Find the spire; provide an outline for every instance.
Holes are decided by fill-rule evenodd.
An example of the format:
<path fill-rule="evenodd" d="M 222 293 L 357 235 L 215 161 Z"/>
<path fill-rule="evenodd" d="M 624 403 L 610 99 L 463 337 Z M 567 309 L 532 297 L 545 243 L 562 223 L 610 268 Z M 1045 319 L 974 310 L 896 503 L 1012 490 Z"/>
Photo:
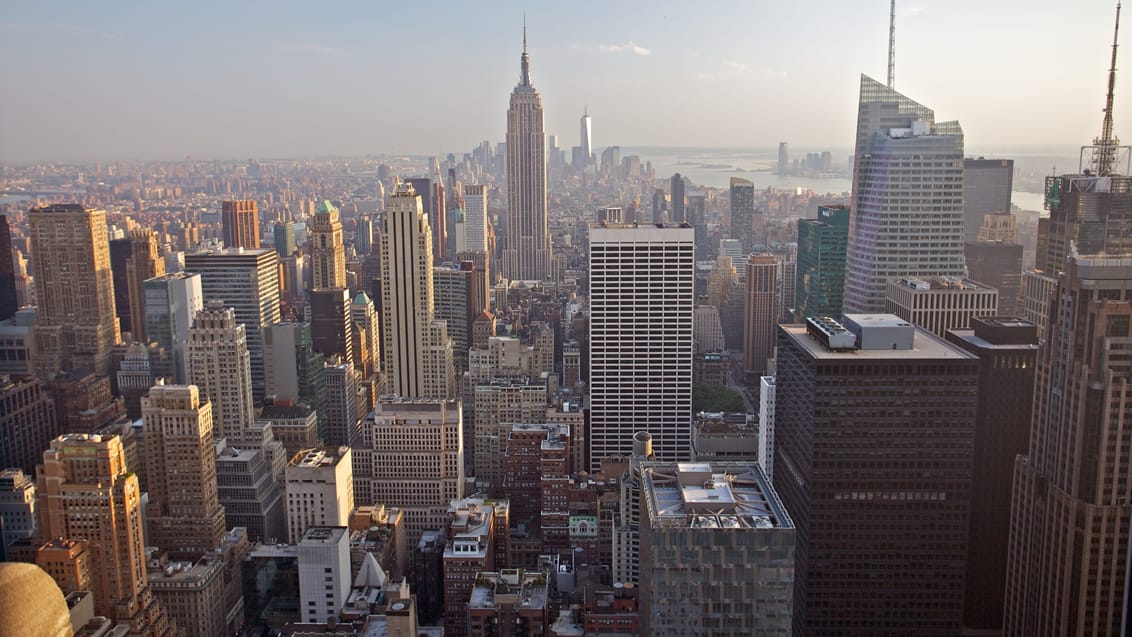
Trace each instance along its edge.
<path fill-rule="evenodd" d="M 888 64 L 887 87 L 894 90 L 895 62 L 895 0 L 891 0 L 890 5 L 889 51 L 888 54 Z"/>
<path fill-rule="evenodd" d="M 1114 35 L 1108 85 L 1101 136 L 1094 140 L 1095 151 L 1094 162 L 1097 176 L 1106 176 L 1112 174 L 1113 166 L 1119 141 L 1113 136 L 1113 119 L 1112 115 L 1116 74 L 1116 65 L 1118 41 L 1119 20 L 1121 5 L 1118 0 L 1114 30 Z"/>
<path fill-rule="evenodd" d="M 529 56 L 527 50 L 526 23 L 525 13 L 524 11 L 523 20 L 523 51 L 521 57 L 521 71 L 520 86 L 530 87 Z"/>

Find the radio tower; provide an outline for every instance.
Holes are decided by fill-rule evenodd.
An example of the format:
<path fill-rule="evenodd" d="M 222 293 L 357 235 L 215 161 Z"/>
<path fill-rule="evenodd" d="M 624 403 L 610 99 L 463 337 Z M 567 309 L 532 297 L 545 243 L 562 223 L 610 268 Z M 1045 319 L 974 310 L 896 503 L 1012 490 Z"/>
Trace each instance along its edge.
<path fill-rule="evenodd" d="M 888 63 L 887 86 L 890 89 L 894 89 L 895 61 L 895 0 L 891 0 L 890 9 L 889 47 L 888 56 Z"/>
<path fill-rule="evenodd" d="M 1119 142 L 1113 134 L 1113 119 L 1112 114 L 1116 73 L 1116 65 L 1118 41 L 1119 20 L 1121 5 L 1118 1 L 1115 21 L 1111 63 L 1109 73 L 1108 87 L 1101 136 L 1094 139 L 1094 165 L 1097 176 L 1111 176 Z"/>

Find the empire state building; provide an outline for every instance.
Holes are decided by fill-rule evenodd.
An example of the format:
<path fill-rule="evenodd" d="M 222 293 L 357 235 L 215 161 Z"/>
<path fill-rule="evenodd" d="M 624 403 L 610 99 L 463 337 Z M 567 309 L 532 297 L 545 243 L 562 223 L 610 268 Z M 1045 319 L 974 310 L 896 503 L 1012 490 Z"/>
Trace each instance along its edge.
<path fill-rule="evenodd" d="M 551 245 L 549 236 L 546 197 L 546 161 L 544 117 L 540 95 L 531 84 L 524 26 L 524 35 L 520 82 L 512 92 L 507 117 L 507 131 L 506 135 L 508 208 L 502 266 L 502 275 L 513 280 L 544 280 L 551 276 Z"/>

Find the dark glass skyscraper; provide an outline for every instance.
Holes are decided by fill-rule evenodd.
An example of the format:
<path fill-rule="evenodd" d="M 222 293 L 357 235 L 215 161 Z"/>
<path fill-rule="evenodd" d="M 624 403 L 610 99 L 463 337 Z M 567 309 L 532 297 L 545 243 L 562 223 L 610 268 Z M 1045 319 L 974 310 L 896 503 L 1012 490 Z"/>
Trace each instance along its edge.
<path fill-rule="evenodd" d="M 963 162 L 964 206 L 964 240 L 970 243 L 977 239 L 984 215 L 1000 211 L 1010 211 L 1013 179 L 1013 171 L 1014 163 L 1012 159 L 1003 159 L 965 158 Z"/>
<path fill-rule="evenodd" d="M 844 288 L 846 253 L 850 212 L 848 206 L 819 206 L 817 219 L 799 219 L 797 234 L 798 245 L 795 290 L 795 317 L 799 322 L 810 316 L 826 316 L 837 318 L 841 317 Z"/>
<path fill-rule="evenodd" d="M 0 322 L 12 317 L 18 309 L 18 302 L 15 284 L 12 246 L 9 226 L 5 215 L 0 215 Z"/>
<path fill-rule="evenodd" d="M 754 222 L 754 184 L 745 178 L 731 177 L 730 182 L 731 228 L 730 238 L 738 240 L 742 243 L 743 254 L 748 254 L 754 250 L 753 226 Z"/>
<path fill-rule="evenodd" d="M 670 183 L 670 191 L 671 195 L 670 208 L 671 212 L 670 217 L 672 223 L 679 224 L 687 222 L 687 218 L 685 208 L 685 184 L 684 179 L 678 172 L 672 176 Z"/>

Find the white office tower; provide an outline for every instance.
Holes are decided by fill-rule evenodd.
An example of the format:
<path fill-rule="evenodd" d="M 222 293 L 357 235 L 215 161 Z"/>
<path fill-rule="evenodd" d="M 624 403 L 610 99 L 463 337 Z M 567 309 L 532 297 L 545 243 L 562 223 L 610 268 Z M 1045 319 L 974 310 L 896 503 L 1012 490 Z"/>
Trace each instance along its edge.
<path fill-rule="evenodd" d="M 308 528 L 319 526 L 348 526 L 350 514 L 354 507 L 353 475 L 351 449 L 347 446 L 305 449 L 299 452 L 291 460 L 286 469 L 285 482 L 288 542 L 297 544 Z"/>
<path fill-rule="evenodd" d="M 224 307 L 220 301 L 209 301 L 205 309 L 198 313 L 189 331 L 185 347 L 188 366 L 188 382 L 199 387 L 202 400 L 211 401 L 213 406 L 213 429 L 215 438 L 230 438 L 229 442 L 241 437 L 243 432 L 255 424 L 250 369 L 250 358 L 244 324 L 237 324 L 234 309 Z"/>
<path fill-rule="evenodd" d="M 592 119 L 588 114 L 588 107 L 586 107 L 580 121 L 580 145 L 583 156 L 587 163 L 591 161 L 593 157 L 592 144 Z"/>
<path fill-rule="evenodd" d="M 660 460 L 676 462 L 690 459 L 695 256 L 693 228 L 619 225 L 603 227 L 595 226 L 590 229 L 590 344 L 591 422 L 590 451 L 591 470 L 596 472 L 604 457 L 629 455 L 633 433 L 644 430 L 653 436 Z"/>
<path fill-rule="evenodd" d="M 323 624 L 332 619 L 337 620 L 338 614 L 345 604 L 351 586 L 350 545 L 348 527 L 323 527 L 308 528 L 298 543 L 298 561 L 301 622 L 312 624 Z"/>
<path fill-rule="evenodd" d="M 551 244 L 548 226 L 546 192 L 546 140 L 541 97 L 530 81 L 529 64 L 524 27 L 524 38 L 520 81 L 511 94 L 507 118 L 506 140 L 507 210 L 502 268 L 503 275 L 510 280 L 544 280 L 551 276 Z"/>
<path fill-rule="evenodd" d="M 447 332 L 446 322 L 434 320 L 433 261 L 429 220 L 423 211 L 420 197 L 408 183 L 397 183 L 389 199 L 381 241 L 383 311 L 382 316 L 386 392 L 406 398 L 451 398 L 455 396 L 455 383 L 451 344 Z"/>
<path fill-rule="evenodd" d="M 884 313 L 886 282 L 894 277 L 965 277 L 964 228 L 963 132 L 958 122 L 935 122 L 933 111 L 868 77 L 862 75 L 854 167 L 854 176 L 844 298 L 844 313 Z"/>
<path fill-rule="evenodd" d="M 458 252 L 488 252 L 487 240 L 488 230 L 487 186 L 483 185 L 465 185 L 463 189 L 465 202 L 464 245 Z"/>
<path fill-rule="evenodd" d="M 775 403 L 776 391 L 775 376 L 762 376 L 760 380 L 759 424 L 758 439 L 758 463 L 763 469 L 768 479 L 773 481 L 774 457 Z"/>

